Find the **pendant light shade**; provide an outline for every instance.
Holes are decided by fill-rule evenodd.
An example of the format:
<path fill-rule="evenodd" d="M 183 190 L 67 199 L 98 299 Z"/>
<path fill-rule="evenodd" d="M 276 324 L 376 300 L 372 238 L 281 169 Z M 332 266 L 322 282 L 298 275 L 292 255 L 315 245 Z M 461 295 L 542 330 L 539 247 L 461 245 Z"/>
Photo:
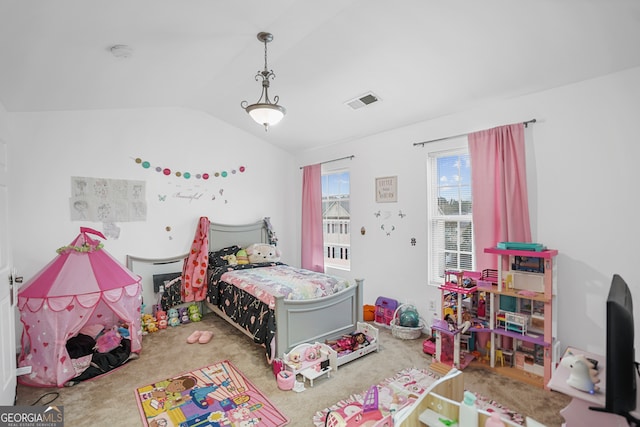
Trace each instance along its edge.
<path fill-rule="evenodd" d="M 267 44 L 273 40 L 273 34 L 262 32 L 257 35 L 258 40 L 264 43 L 264 69 L 256 74 L 255 78 L 258 82 L 261 78 L 262 90 L 261 95 L 256 103 L 249 105 L 247 101 L 242 101 L 241 106 L 251 117 L 257 123 L 264 126 L 265 130 L 281 121 L 286 113 L 286 109 L 278 104 L 279 97 L 275 95 L 273 103 L 269 97 L 268 91 L 270 84 L 269 80 L 275 78 L 273 71 L 268 69 L 267 62 Z"/>
<path fill-rule="evenodd" d="M 245 109 L 256 123 L 266 126 L 265 129 L 280 122 L 284 117 L 286 111 L 284 107 L 275 104 L 265 103 L 258 103 L 247 106 Z"/>

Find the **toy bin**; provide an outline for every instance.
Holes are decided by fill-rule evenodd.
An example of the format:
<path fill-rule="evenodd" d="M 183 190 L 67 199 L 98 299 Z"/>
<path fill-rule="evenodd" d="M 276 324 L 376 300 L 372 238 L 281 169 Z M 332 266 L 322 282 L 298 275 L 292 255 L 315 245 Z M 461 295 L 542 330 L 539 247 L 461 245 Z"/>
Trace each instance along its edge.
<path fill-rule="evenodd" d="M 395 311 L 398 306 L 397 300 L 389 298 L 383 297 L 378 297 L 376 301 L 375 308 L 375 313 L 374 320 L 376 324 L 387 327 L 390 327 L 390 324 L 394 317 Z"/>
<path fill-rule="evenodd" d="M 376 307 L 372 305 L 364 305 L 363 310 L 363 317 L 364 321 L 374 321 L 375 319 L 375 313 Z"/>
<path fill-rule="evenodd" d="M 296 379 L 296 375 L 289 371 L 283 370 L 277 374 L 277 384 L 280 389 L 285 391 L 292 390 L 295 384 Z"/>

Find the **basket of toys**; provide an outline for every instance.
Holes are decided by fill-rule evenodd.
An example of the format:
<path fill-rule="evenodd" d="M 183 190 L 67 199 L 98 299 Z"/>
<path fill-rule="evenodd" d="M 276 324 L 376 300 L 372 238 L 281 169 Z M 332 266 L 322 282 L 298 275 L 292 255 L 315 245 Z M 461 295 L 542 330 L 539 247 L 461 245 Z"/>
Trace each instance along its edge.
<path fill-rule="evenodd" d="M 422 334 L 422 332 L 426 325 L 426 323 L 419 315 L 415 306 L 408 304 L 401 304 L 395 311 L 394 316 L 390 323 L 391 330 L 394 337 L 407 340 L 419 338 Z"/>

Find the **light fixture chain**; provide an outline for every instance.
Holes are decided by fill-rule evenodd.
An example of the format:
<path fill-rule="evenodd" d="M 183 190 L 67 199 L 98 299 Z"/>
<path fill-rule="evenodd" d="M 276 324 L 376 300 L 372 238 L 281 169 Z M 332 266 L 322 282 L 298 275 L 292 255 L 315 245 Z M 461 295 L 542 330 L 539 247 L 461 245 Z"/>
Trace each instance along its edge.
<path fill-rule="evenodd" d="M 267 71 L 268 71 L 267 60 L 267 44 L 268 42 L 265 38 L 264 43 L 264 70 Z"/>

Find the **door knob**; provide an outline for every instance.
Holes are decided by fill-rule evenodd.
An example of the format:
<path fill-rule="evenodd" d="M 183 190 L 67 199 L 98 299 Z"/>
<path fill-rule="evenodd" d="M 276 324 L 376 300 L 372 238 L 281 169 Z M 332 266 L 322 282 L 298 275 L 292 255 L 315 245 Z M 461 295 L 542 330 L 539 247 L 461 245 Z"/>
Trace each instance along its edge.
<path fill-rule="evenodd" d="M 23 283 L 23 277 L 21 276 L 17 276 L 9 275 L 9 284 L 12 285 L 15 283 Z"/>

